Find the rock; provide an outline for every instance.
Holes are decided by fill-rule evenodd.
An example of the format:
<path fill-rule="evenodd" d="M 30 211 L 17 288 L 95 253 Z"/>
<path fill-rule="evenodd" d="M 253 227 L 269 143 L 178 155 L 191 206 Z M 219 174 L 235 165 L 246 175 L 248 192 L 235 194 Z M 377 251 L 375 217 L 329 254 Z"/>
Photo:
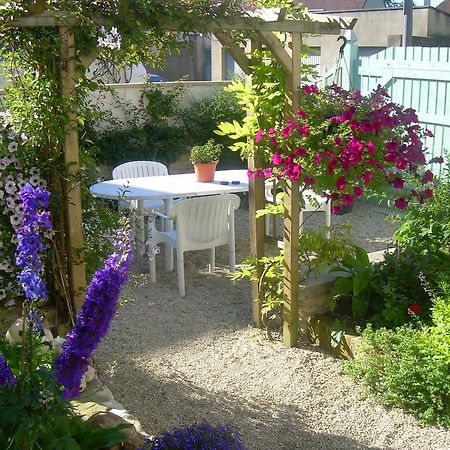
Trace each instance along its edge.
<path fill-rule="evenodd" d="M 88 369 L 84 375 L 84 376 L 86 383 L 88 383 L 92 381 L 96 376 L 96 370 L 90 365 L 89 364 Z"/>
<path fill-rule="evenodd" d="M 66 339 L 63 338 L 59 336 L 58 336 L 54 338 L 53 338 L 51 342 L 54 351 L 58 354 L 60 354 L 62 350 L 62 346 Z"/>
<path fill-rule="evenodd" d="M 28 327 L 28 323 L 23 324 L 23 319 L 19 318 L 11 325 L 6 333 L 5 338 L 9 343 L 16 343 L 21 342 L 22 338 L 22 334 L 25 329 L 26 331 Z M 50 330 L 44 327 L 44 334 L 41 339 L 42 342 L 49 342 L 53 340 L 53 336 Z M 48 352 L 48 347 L 47 350 Z"/>
<path fill-rule="evenodd" d="M 123 405 L 122 408 L 118 409 L 111 409 L 110 412 L 124 419 L 128 422 L 132 424 L 137 431 L 142 434 L 146 434 L 140 422 L 131 415 L 130 415 L 128 411 L 124 409 Z"/>
<path fill-rule="evenodd" d="M 95 426 L 102 428 L 112 428 L 117 426 L 121 424 L 131 424 L 123 418 L 111 412 L 100 412 L 92 416 L 88 421 Z M 132 426 L 129 428 L 123 429 L 122 432 L 127 436 L 127 440 L 122 445 L 122 447 L 116 447 L 121 448 L 124 450 L 134 450 L 139 447 L 142 446 L 148 436 L 144 434 L 139 432 Z"/>
<path fill-rule="evenodd" d="M 27 325 L 26 323 L 24 328 L 23 323 L 23 319 L 19 318 L 11 325 L 6 334 L 6 339 L 11 343 L 16 343 L 21 342 L 21 336 L 23 331 L 27 329 Z"/>
<path fill-rule="evenodd" d="M 103 405 L 109 409 L 107 410 L 114 410 L 114 413 L 122 417 L 123 417 L 122 414 L 119 414 L 116 412 L 121 411 L 125 411 L 125 409 L 123 405 L 119 402 L 117 401 L 114 401 L 110 402 L 104 402 Z"/>

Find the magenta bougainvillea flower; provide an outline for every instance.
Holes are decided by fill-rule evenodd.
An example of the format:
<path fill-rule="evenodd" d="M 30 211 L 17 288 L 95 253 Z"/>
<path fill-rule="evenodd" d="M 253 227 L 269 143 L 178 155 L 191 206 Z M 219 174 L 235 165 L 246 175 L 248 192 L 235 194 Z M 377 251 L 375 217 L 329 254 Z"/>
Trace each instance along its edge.
<path fill-rule="evenodd" d="M 268 168 L 249 172 L 249 176 L 274 177 L 279 180 L 287 179 L 299 182 L 306 187 L 312 187 L 317 193 L 328 196 L 333 202 L 333 212 L 339 213 L 344 206 L 350 206 L 355 199 L 367 194 L 384 194 L 389 191 L 393 193 L 396 208 L 404 209 L 410 200 L 408 196 L 415 196 L 420 202 L 432 196 L 434 179 L 433 172 L 422 169 L 427 163 L 423 137 L 432 136 L 431 132 L 420 127 L 415 110 L 402 108 L 391 101 L 386 91 L 380 87 L 369 96 L 362 96 L 359 91 L 348 92 L 334 85 L 321 90 L 314 86 L 305 86 L 302 91 L 301 110 L 280 127 L 257 131 L 254 143 L 263 148 L 268 163 Z M 415 190 L 405 194 L 405 185 L 414 181 Z M 434 158 L 431 162 L 439 162 Z"/>

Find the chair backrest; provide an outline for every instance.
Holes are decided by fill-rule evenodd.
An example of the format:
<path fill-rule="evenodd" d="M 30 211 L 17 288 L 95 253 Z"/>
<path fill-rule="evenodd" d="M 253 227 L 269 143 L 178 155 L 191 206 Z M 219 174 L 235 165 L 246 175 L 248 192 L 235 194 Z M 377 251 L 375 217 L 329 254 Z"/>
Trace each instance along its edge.
<path fill-rule="evenodd" d="M 134 161 L 130 162 L 124 163 L 114 168 L 112 172 L 112 179 L 120 179 L 133 178 L 146 177 L 168 175 L 168 171 L 167 167 L 163 164 L 159 162 L 153 161 Z"/>
<path fill-rule="evenodd" d="M 231 235 L 234 231 L 234 211 L 240 206 L 240 198 L 234 194 L 224 194 L 193 198 L 180 202 L 173 206 L 173 216 L 176 220 L 177 238 L 181 246 L 186 250 L 196 250 L 220 245 L 229 244 Z"/>
<path fill-rule="evenodd" d="M 326 211 L 331 208 L 331 203 L 325 196 L 317 194 L 313 190 L 307 189 L 302 191 L 302 193 L 304 204 L 302 211 Z M 267 185 L 265 188 L 265 198 L 267 202 L 274 203 L 274 200 L 272 187 Z"/>

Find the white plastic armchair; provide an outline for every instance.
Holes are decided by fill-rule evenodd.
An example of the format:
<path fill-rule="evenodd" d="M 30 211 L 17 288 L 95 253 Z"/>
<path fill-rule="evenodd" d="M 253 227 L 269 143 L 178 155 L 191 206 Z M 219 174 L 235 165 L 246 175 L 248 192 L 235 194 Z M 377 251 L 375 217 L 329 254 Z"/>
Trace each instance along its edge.
<path fill-rule="evenodd" d="M 326 225 L 327 227 L 331 227 L 331 201 L 325 197 L 316 193 L 312 190 L 307 189 L 302 191 L 304 206 L 301 210 L 299 220 L 300 224 L 299 233 L 303 233 L 303 228 L 304 212 L 324 212 Z M 271 188 L 266 186 L 265 193 L 266 201 L 274 204 L 273 192 Z M 266 234 L 269 234 L 269 215 L 265 215 L 265 220 Z M 330 231 L 326 231 L 326 235 L 329 240 L 330 237 Z M 275 201 L 279 201 L 276 198 Z"/>
<path fill-rule="evenodd" d="M 124 163 L 114 168 L 112 172 L 112 179 L 121 179 L 134 178 L 158 176 L 164 176 L 168 175 L 168 169 L 164 164 L 154 161 L 133 161 Z M 144 210 L 148 215 L 152 210 L 164 211 L 164 202 L 161 200 L 144 200 L 143 204 Z M 125 201 L 121 200 L 118 205 L 123 208 L 124 207 L 137 208 L 137 201 Z"/>
<path fill-rule="evenodd" d="M 212 274 L 215 269 L 215 247 L 228 244 L 229 248 L 229 259 L 230 271 L 235 271 L 235 246 L 234 211 L 240 206 L 240 198 L 234 194 L 224 194 L 204 197 L 199 197 L 181 201 L 174 205 L 171 216 L 166 218 L 175 220 L 176 230 L 164 232 L 157 230 L 151 223 L 149 242 L 149 259 L 150 279 L 151 283 L 156 283 L 156 267 L 154 249 L 157 244 L 164 243 L 176 249 L 178 288 L 180 297 L 185 297 L 184 256 L 185 251 L 210 249 L 210 265 L 209 270 Z"/>

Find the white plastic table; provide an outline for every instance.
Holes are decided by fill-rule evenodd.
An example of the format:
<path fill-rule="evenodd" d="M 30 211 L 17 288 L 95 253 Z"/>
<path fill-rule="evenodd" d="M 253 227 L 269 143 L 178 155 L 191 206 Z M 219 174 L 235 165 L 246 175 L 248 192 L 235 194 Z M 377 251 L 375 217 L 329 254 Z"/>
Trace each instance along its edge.
<path fill-rule="evenodd" d="M 116 200 L 122 199 L 127 200 L 137 200 L 140 217 L 143 217 L 143 201 L 159 199 L 164 201 L 166 214 L 170 216 L 174 198 L 185 197 L 193 197 L 226 193 L 248 192 L 249 182 L 246 170 L 224 170 L 216 171 L 214 181 L 209 183 L 197 182 L 193 173 L 172 175 L 110 180 L 98 183 L 90 187 L 90 193 L 97 197 Z M 173 250 L 166 248 L 165 263 L 167 271 L 173 270 Z M 137 233 L 139 241 L 144 243 L 144 230 L 143 221 L 140 221 Z M 173 221 L 166 221 L 165 228 L 168 232 L 173 229 Z"/>

